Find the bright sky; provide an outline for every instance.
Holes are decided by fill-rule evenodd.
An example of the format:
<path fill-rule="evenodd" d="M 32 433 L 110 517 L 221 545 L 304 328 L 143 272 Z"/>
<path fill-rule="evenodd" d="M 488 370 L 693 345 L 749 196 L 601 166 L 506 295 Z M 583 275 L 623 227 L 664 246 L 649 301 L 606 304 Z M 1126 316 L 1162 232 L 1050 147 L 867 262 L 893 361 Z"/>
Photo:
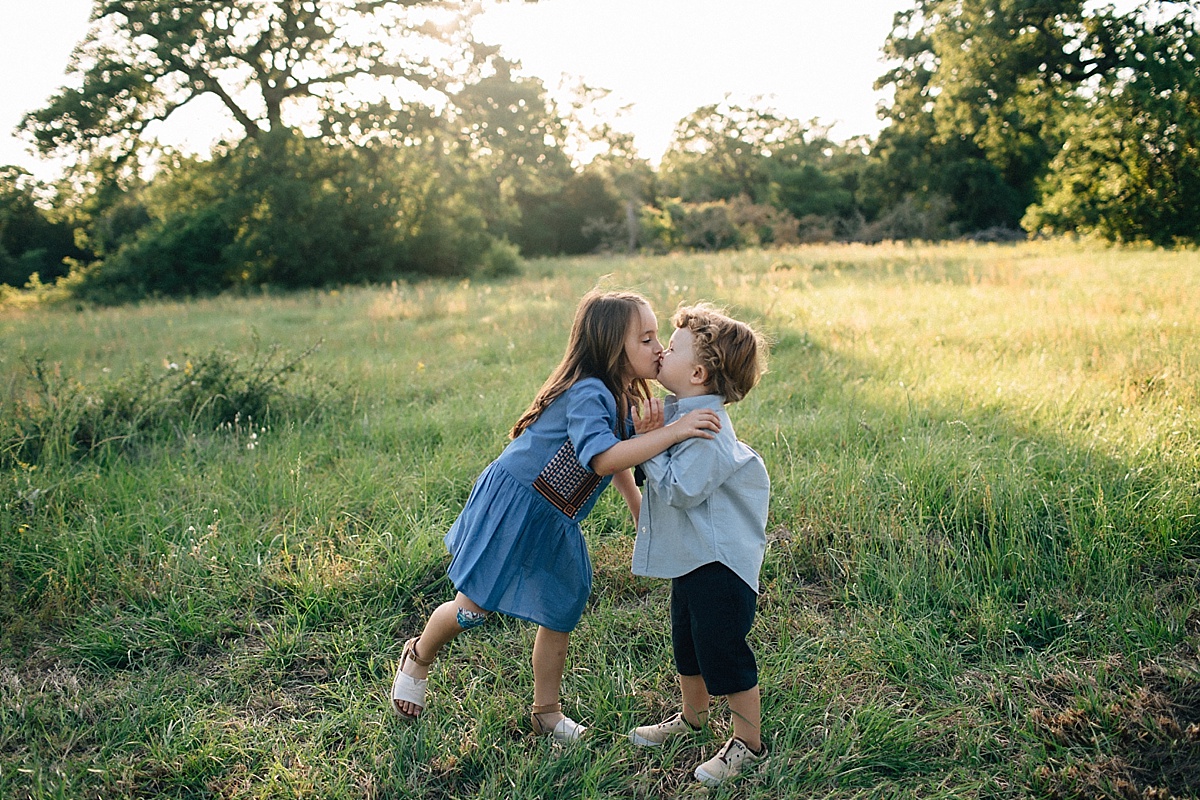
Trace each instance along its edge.
<path fill-rule="evenodd" d="M 837 3 L 802 0 L 550 0 L 530 4 L 514 1 L 488 11 L 477 27 L 477 38 L 500 45 L 504 53 L 554 89 L 563 77 L 613 91 L 613 106 L 631 104 L 632 108 L 615 127 L 633 133 L 640 154 L 656 162 L 667 147 L 675 123 L 698 108 L 730 97 L 731 102 L 768 106 L 789 117 L 831 126 L 834 140 L 875 133 L 881 128 L 874 109 L 883 96 L 872 88 L 874 80 L 886 70 L 880 52 L 895 12 L 911 6 L 911 0 L 843 0 Z M 91 0 L 0 0 L 0 151 L 0 164 L 19 164 L 45 179 L 54 171 L 40 162 L 12 132 L 24 113 L 40 107 L 64 82 L 69 53 L 86 32 Z M 177 141 L 189 141 L 177 131 Z"/>

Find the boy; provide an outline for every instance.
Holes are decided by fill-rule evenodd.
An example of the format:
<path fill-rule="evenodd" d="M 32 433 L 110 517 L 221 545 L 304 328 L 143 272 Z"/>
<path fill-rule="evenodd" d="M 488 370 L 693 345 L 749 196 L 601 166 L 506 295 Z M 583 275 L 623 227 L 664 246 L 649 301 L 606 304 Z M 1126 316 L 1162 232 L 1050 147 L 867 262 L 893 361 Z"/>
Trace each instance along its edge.
<path fill-rule="evenodd" d="M 724 405 L 741 400 L 760 379 L 766 354 L 765 340 L 747 325 L 728 317 L 706 304 L 681 308 L 671 320 L 676 329 L 660 359 L 659 383 L 671 393 L 662 407 L 666 423 L 696 408 L 711 408 L 720 415 L 720 431 L 714 439 L 690 439 L 675 445 L 642 465 L 646 477 L 632 564 L 634 574 L 672 579 L 671 616 L 673 651 L 682 694 L 682 710 L 662 723 L 635 728 L 628 737 L 637 746 L 660 746 L 672 735 L 700 730 L 707 721 L 710 695 L 726 696 L 733 719 L 734 735 L 714 757 L 696 767 L 695 778 L 712 787 L 768 756 L 760 734 L 761 715 L 757 665 L 746 638 L 754 619 L 760 569 L 766 546 L 765 532 L 770 484 L 762 458 L 737 439 Z"/>

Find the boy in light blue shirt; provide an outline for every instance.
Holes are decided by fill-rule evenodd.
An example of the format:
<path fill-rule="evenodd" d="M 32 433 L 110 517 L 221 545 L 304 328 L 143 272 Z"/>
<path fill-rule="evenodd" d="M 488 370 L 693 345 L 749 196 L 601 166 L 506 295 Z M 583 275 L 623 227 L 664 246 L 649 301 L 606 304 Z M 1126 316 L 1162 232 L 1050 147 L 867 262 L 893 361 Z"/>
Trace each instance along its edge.
<path fill-rule="evenodd" d="M 696 408 L 711 408 L 720 414 L 720 430 L 714 439 L 691 439 L 677 444 L 642 465 L 646 477 L 632 564 L 634 574 L 672 579 L 671 608 L 672 642 L 682 695 L 682 710 L 664 722 L 635 728 L 628 736 L 635 746 L 659 746 L 673 735 L 700 730 L 707 721 L 711 696 L 726 696 L 733 719 L 734 735 L 713 758 L 696 767 L 695 776 L 706 785 L 715 786 L 768 755 L 761 738 L 761 701 L 755 657 L 746 640 L 754 618 L 763 556 L 770 484 L 761 456 L 737 439 L 724 405 L 740 400 L 755 386 L 764 368 L 766 345 L 761 336 L 744 323 L 732 319 L 706 304 L 681 308 L 672 319 L 676 329 L 660 359 L 658 382 L 672 394 L 662 404 L 665 424 Z"/>

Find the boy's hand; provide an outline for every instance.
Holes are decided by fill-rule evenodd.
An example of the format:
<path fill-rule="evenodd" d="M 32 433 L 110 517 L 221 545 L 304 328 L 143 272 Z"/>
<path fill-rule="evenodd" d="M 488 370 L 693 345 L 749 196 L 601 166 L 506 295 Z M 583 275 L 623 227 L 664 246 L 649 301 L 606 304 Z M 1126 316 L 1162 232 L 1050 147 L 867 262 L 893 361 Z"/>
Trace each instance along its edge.
<path fill-rule="evenodd" d="M 696 409 L 684 415 L 668 426 L 676 432 L 676 442 L 695 437 L 712 439 L 721 428 L 719 415 L 713 409 Z"/>
<path fill-rule="evenodd" d="M 643 434 L 663 426 L 664 420 L 664 405 L 662 399 L 651 397 L 646 400 L 644 404 L 640 404 L 633 409 L 633 419 L 636 434 Z"/>

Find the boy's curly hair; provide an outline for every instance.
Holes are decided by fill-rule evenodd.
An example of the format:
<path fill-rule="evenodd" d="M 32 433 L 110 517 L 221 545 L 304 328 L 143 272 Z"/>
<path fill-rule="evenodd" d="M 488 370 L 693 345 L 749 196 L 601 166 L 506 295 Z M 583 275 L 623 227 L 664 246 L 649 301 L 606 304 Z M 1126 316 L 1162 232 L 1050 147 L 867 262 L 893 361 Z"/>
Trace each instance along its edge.
<path fill-rule="evenodd" d="M 679 308 L 671 319 L 675 328 L 688 329 L 694 336 L 694 354 L 698 363 L 705 367 L 709 376 L 708 386 L 714 393 L 722 396 L 726 403 L 737 402 L 745 397 L 765 372 L 768 346 L 765 338 L 745 323 L 731 318 L 708 302 Z"/>

